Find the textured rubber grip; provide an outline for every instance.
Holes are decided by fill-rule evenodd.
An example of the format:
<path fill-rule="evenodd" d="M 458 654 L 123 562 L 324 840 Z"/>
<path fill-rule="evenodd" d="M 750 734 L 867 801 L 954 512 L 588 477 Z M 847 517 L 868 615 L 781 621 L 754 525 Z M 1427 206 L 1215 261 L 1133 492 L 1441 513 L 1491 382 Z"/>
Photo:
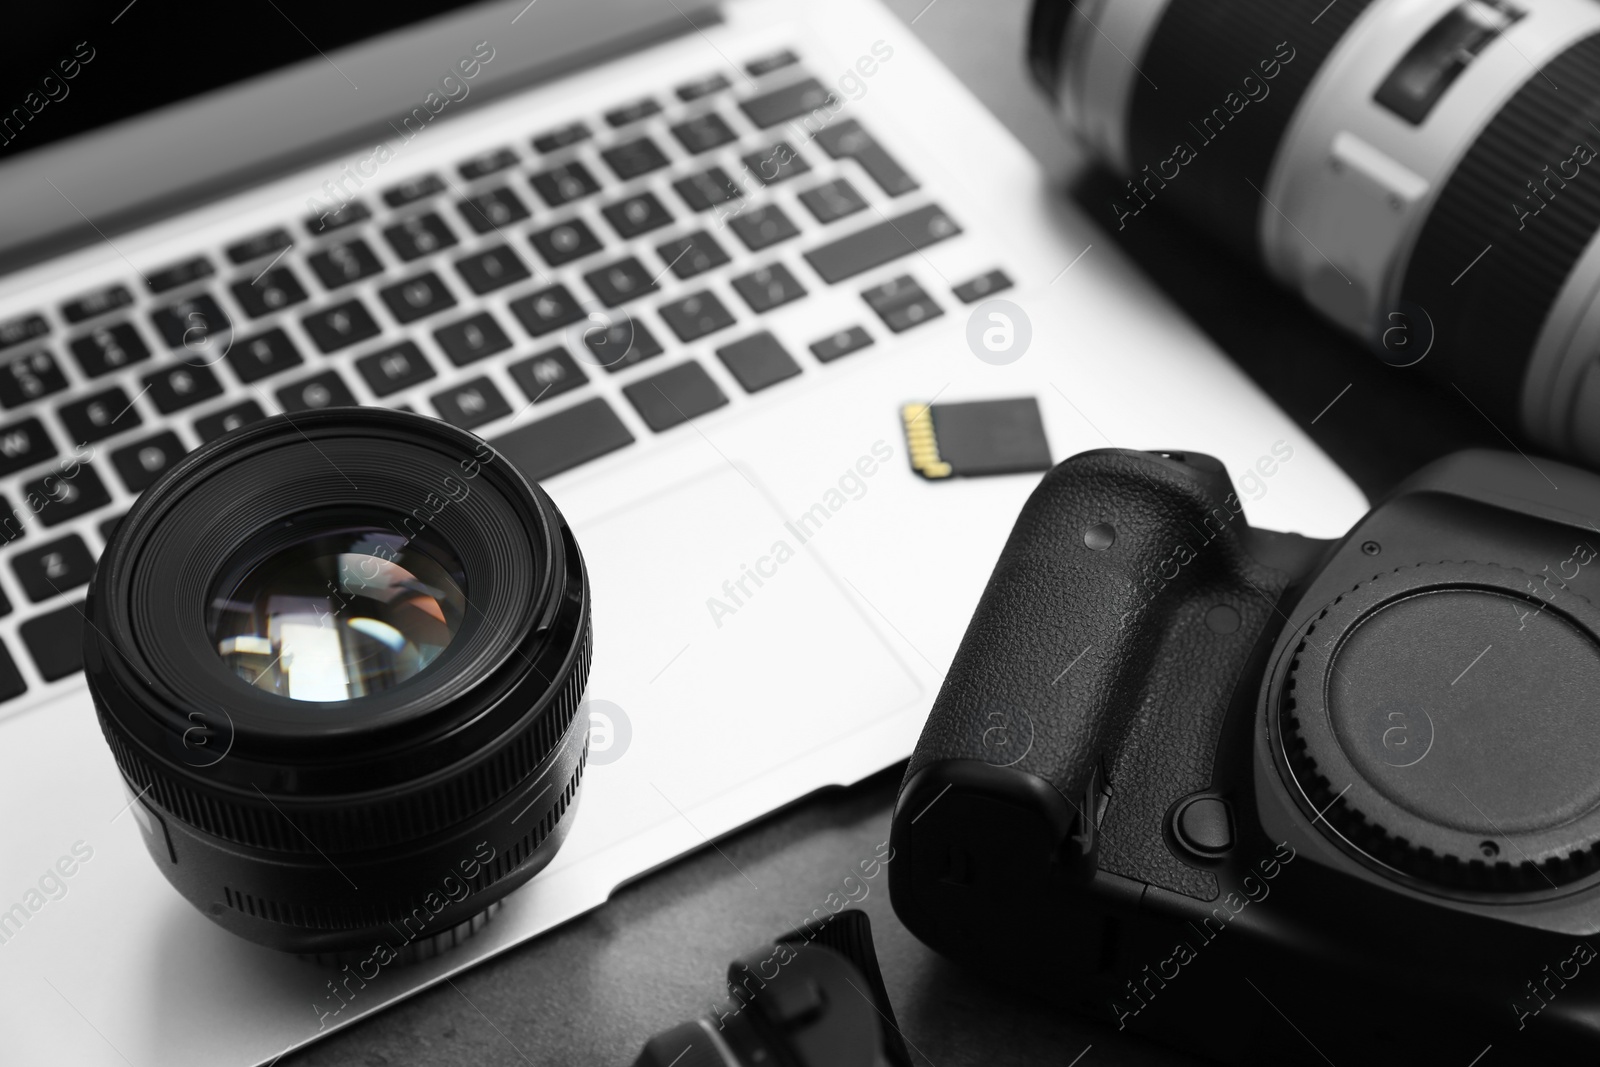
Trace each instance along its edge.
<path fill-rule="evenodd" d="M 1423 369 L 1453 383 L 1500 425 L 1520 425 L 1521 388 L 1532 349 L 1562 285 L 1600 225 L 1600 143 L 1590 117 L 1600 111 L 1600 34 L 1576 42 L 1539 72 L 1533 72 L 1478 137 L 1449 178 L 1421 232 L 1406 271 L 1403 292 L 1407 300 L 1425 309 L 1436 330 L 1433 350 Z M 1587 164 L 1574 152 L 1581 145 L 1587 148 Z"/>
<path fill-rule="evenodd" d="M 1218 461 L 1191 453 L 1185 462 L 1140 452 L 1104 450 L 1080 454 L 1049 471 L 1024 506 L 967 629 L 908 767 L 906 782 L 946 761 L 978 763 L 1043 780 L 1080 811 L 1097 768 L 1107 775 L 1112 796 L 1100 838 L 1100 866 L 1203 895 L 1206 876 L 1173 860 L 1161 842 L 1164 814 L 1175 799 L 1209 786 L 1218 739 L 1235 689 L 1258 635 L 1266 630 L 1290 576 L 1260 563 L 1246 550 L 1248 527 Z"/>
<path fill-rule="evenodd" d="M 1271 165 L 1291 119 L 1314 75 L 1370 0 L 1344 0 L 1328 6 L 1325 0 L 1171 0 L 1142 56 L 1134 57 L 1139 69 L 1129 113 L 1128 134 L 1134 191 L 1112 206 L 1113 222 L 1145 201 L 1178 210 L 1224 245 L 1251 259 L 1259 259 L 1258 222 Z M 1192 157 L 1182 163 L 1178 147 L 1185 146 Z"/>

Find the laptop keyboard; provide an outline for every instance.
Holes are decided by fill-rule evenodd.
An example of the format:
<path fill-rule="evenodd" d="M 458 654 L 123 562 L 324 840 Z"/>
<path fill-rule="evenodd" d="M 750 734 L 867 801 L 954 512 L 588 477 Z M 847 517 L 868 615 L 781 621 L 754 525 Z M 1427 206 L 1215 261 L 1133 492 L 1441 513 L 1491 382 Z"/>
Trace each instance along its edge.
<path fill-rule="evenodd" d="M 0 485 L 0 541 L 21 605 L 0 594 L 0 616 L 19 612 L 18 650 L 0 642 L 0 701 L 16 700 L 28 689 L 19 654 L 48 682 L 81 671 L 82 590 L 127 504 L 190 449 L 272 413 L 367 403 L 406 407 L 482 434 L 533 480 L 546 479 L 637 442 L 604 395 L 567 402 L 603 374 L 623 377 L 620 393 L 652 435 L 765 391 L 874 345 L 869 325 L 895 334 L 942 315 L 952 301 L 973 302 L 1012 284 L 996 269 L 931 294 L 909 273 L 860 292 L 860 321 L 816 338 L 805 354 L 789 351 L 759 317 L 809 296 L 791 264 L 800 257 L 827 286 L 837 285 L 962 232 L 937 203 L 917 202 L 918 181 L 858 120 L 841 116 L 811 132 L 830 92 L 787 51 L 749 61 L 753 89 L 713 73 L 653 97 L 621 101 L 598 116 L 528 130 L 521 140 L 463 159 L 452 169 L 357 193 L 336 211 L 250 233 L 135 278 L 0 323 Z M 716 359 L 743 395 L 729 395 L 702 363 Z M 560 398 L 559 411 L 542 416 L 540 406 Z"/>

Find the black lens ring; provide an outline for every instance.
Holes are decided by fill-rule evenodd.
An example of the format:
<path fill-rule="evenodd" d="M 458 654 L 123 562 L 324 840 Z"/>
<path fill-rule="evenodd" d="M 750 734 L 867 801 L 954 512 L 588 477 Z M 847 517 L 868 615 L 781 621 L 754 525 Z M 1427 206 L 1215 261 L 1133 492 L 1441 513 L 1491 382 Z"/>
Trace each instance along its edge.
<path fill-rule="evenodd" d="M 1297 107 L 1321 66 L 1372 0 L 1345 0 L 1320 12 L 1325 0 L 1170 0 L 1143 54 L 1134 58 L 1142 75 L 1135 78 L 1126 123 L 1133 183 L 1154 203 L 1177 209 L 1206 228 L 1208 234 L 1241 256 L 1260 261 L 1260 222 L 1269 173 Z M 1277 63 L 1277 76 L 1265 82 L 1267 95 L 1248 104 L 1208 139 L 1195 125 L 1214 108 L 1230 114 L 1224 102 L 1231 95 L 1243 100 L 1243 79 L 1263 80 L 1262 62 Z M 1157 173 L 1159 163 L 1172 157 L 1178 144 L 1189 145 L 1195 157 L 1165 182 Z M 1294 50 L 1288 63 L 1276 58 L 1280 42 Z M 1139 210 L 1141 201 L 1128 193 L 1123 210 Z"/>
<path fill-rule="evenodd" d="M 1539 204 L 1527 186 L 1572 157 L 1575 143 L 1596 144 L 1590 117 L 1600 114 L 1600 33 L 1579 40 L 1527 78 L 1478 136 L 1448 178 L 1419 235 L 1404 273 L 1403 298 L 1427 310 L 1437 330 L 1428 370 L 1457 387 L 1500 425 L 1521 426 L 1523 383 L 1531 354 L 1549 313 L 1574 266 L 1600 227 L 1600 181 L 1582 173 L 1570 181 L 1557 174 L 1547 209 L 1524 219 L 1513 209 L 1523 203 L 1530 214 Z"/>
<path fill-rule="evenodd" d="M 373 409 L 344 409 L 266 420 L 193 453 L 141 497 L 107 548 L 86 603 L 85 664 L 104 731 L 125 777 L 163 810 L 198 830 L 238 845 L 290 852 L 319 848 L 373 848 L 416 839 L 492 806 L 567 747 L 586 678 L 590 652 L 588 584 L 577 545 L 552 502 L 480 439 L 432 420 Z M 526 624 L 498 663 L 474 683 L 452 691 L 451 715 L 415 717 L 427 727 L 314 760 L 302 743 L 299 762 L 287 762 L 274 746 L 234 743 L 226 759 L 208 767 L 185 765 L 172 759 L 172 739 L 187 726 L 184 706 L 170 704 L 173 688 L 158 684 L 131 635 L 128 596 L 148 527 L 163 521 L 192 481 L 198 484 L 232 465 L 229 456 L 255 452 L 289 436 L 337 450 L 340 436 L 365 436 L 430 442 L 487 491 L 501 493 L 550 534 L 545 593 L 525 605 Z M 223 671 L 222 701 L 250 691 Z M 330 798 L 339 798 L 339 810 L 325 810 Z"/>
<path fill-rule="evenodd" d="M 325 431 L 307 439 L 291 430 L 255 442 L 206 467 L 204 477 L 174 482 L 182 491 L 142 522 L 132 522 L 121 582 L 112 587 L 111 638 L 136 657 L 151 680 L 162 686 L 161 705 L 191 706 L 226 703 L 243 738 L 254 733 L 286 744 L 298 739 L 324 746 L 349 733 L 371 743 L 373 735 L 425 716 L 478 683 L 536 623 L 537 608 L 549 591 L 549 559 L 561 550 L 538 511 L 520 507 L 490 483 L 453 481 L 468 493 L 461 502 L 451 501 L 412 533 L 424 529 L 450 546 L 466 569 L 471 607 L 460 631 L 423 678 L 382 693 L 336 703 L 308 703 L 243 685 L 212 647 L 204 622 L 210 587 L 245 543 L 290 516 L 366 508 L 391 521 L 440 499 L 460 460 L 392 436 L 328 439 Z"/>

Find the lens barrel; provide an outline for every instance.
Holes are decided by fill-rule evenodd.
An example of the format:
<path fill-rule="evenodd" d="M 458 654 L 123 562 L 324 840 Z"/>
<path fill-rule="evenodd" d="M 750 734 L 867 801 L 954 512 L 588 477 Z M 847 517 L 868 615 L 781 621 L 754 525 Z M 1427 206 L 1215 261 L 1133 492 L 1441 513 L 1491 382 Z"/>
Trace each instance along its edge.
<path fill-rule="evenodd" d="M 371 950 L 377 964 L 426 951 L 475 926 L 488 908 L 548 864 L 570 826 L 586 754 L 587 725 L 578 715 L 591 657 L 590 594 L 579 546 L 553 502 L 486 443 L 440 422 L 405 413 L 349 408 L 280 416 L 244 428 L 192 453 L 138 499 L 102 556 L 86 605 L 85 664 L 94 704 L 154 861 L 187 899 L 221 926 L 260 944 L 310 955 Z"/>
<path fill-rule="evenodd" d="M 1460 391 L 1498 425 L 1513 426 L 1548 449 L 1600 463 L 1600 178 L 1590 173 L 1600 148 L 1600 6 L 1588 0 L 1205 0 L 1036 0 L 1029 49 L 1034 77 L 1058 101 L 1065 124 L 1126 182 L 1102 217 L 1110 229 L 1124 229 L 1151 208 L 1178 213 L 1221 245 L 1260 263 L 1268 273 L 1395 366 L 1413 366 Z"/>

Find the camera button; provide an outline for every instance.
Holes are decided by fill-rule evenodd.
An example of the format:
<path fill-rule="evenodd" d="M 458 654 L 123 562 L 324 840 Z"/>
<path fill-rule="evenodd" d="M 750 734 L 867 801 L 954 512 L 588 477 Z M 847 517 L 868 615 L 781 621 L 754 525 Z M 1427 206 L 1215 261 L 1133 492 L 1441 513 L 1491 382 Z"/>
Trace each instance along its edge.
<path fill-rule="evenodd" d="M 1213 796 L 1200 796 L 1187 801 L 1178 808 L 1173 817 L 1174 838 L 1186 849 L 1200 858 L 1213 859 L 1229 851 L 1233 844 L 1233 829 L 1230 805 L 1224 800 Z"/>

